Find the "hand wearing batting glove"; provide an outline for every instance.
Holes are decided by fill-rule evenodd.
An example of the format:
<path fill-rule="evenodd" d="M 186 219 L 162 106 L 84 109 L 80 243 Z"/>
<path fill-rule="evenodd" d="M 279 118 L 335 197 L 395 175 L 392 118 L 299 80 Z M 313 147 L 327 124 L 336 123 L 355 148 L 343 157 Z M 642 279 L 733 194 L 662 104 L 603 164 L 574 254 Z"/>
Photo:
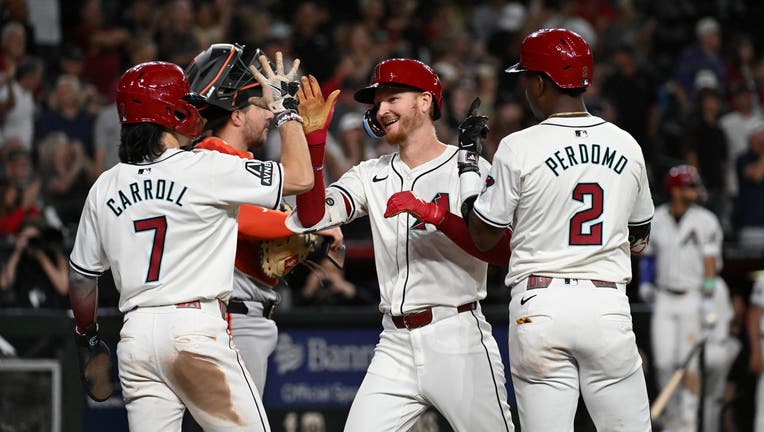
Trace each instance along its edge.
<path fill-rule="evenodd" d="M 98 335 L 98 327 L 96 323 L 93 323 L 83 330 L 75 328 L 75 337 L 77 346 L 80 369 L 80 375 L 83 386 L 90 397 L 94 400 L 100 402 L 109 398 L 114 390 L 114 382 L 112 374 L 112 363 L 110 350 L 106 344 L 102 341 Z"/>
<path fill-rule="evenodd" d="M 434 202 L 426 202 L 415 195 L 410 191 L 396 192 L 388 199 L 387 206 L 384 216 L 387 218 L 406 212 L 414 216 L 420 221 L 431 224 L 435 226 L 440 226 L 445 220 L 448 209 L 439 206 Z"/>
<path fill-rule="evenodd" d="M 460 179 L 460 191 L 462 202 L 461 212 L 465 220 L 468 220 L 468 214 L 482 187 L 479 166 L 479 156 L 481 151 L 480 138 L 486 138 L 489 130 L 487 126 L 488 117 L 476 114 L 481 102 L 479 98 L 475 98 L 471 105 L 467 117 L 458 125 L 458 149 L 457 162 Z"/>
<path fill-rule="evenodd" d="M 260 55 L 258 59 L 265 74 L 261 73 L 253 64 L 248 67 L 262 87 L 263 91 L 262 97 L 253 97 L 249 99 L 249 103 L 268 109 L 276 115 L 274 122 L 277 127 L 290 120 L 303 121 L 297 114 L 298 102 L 296 95 L 300 86 L 299 82 L 294 79 L 300 64 L 300 59 L 295 59 L 288 74 L 284 72 L 283 56 L 280 52 L 276 52 L 276 72 L 272 70 L 270 63 L 265 55 Z"/>
<path fill-rule="evenodd" d="M 307 227 L 315 225 L 323 218 L 325 210 L 324 202 L 325 196 L 325 189 L 323 167 L 327 132 L 333 116 L 335 105 L 341 90 L 335 90 L 325 100 L 319 84 L 314 76 L 301 77 L 301 89 L 297 94 L 299 102 L 299 113 L 303 120 L 303 130 L 305 134 L 314 173 L 314 187 L 306 193 L 297 196 L 297 207 L 301 210 L 297 213 L 302 224 Z"/>

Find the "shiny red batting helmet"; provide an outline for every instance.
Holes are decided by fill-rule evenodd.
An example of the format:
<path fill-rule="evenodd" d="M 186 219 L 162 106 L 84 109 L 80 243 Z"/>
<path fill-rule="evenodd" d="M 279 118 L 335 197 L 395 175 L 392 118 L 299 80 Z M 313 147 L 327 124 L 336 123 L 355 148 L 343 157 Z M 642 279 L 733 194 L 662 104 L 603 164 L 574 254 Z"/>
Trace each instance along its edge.
<path fill-rule="evenodd" d="M 518 63 L 505 70 L 508 73 L 514 73 L 528 71 L 542 72 L 561 88 L 569 89 L 578 88 L 585 88 L 590 85 L 593 71 L 593 58 L 589 45 L 581 36 L 574 32 L 566 29 L 543 29 L 530 34 L 522 41 L 520 59 Z"/>
<path fill-rule="evenodd" d="M 666 190 L 669 191 L 676 187 L 685 187 L 687 186 L 702 187 L 702 181 L 695 167 L 688 165 L 679 165 L 671 168 L 664 178 L 664 185 Z"/>
<path fill-rule="evenodd" d="M 202 130 L 202 121 L 197 109 L 188 101 L 199 96 L 189 91 L 188 81 L 182 69 L 175 64 L 164 62 L 148 62 L 134 66 L 124 73 L 117 84 L 117 106 L 121 124 L 146 123 L 154 123 L 175 131 L 187 137 L 194 138 L 200 135 Z"/>
<path fill-rule="evenodd" d="M 354 95 L 356 101 L 367 104 L 374 104 L 375 89 L 382 86 L 395 87 L 408 87 L 431 93 L 435 102 L 434 118 L 438 119 L 441 115 L 442 103 L 442 85 L 438 76 L 433 69 L 418 60 L 402 58 L 396 58 L 383 61 L 376 65 L 370 85 L 357 91 Z"/>

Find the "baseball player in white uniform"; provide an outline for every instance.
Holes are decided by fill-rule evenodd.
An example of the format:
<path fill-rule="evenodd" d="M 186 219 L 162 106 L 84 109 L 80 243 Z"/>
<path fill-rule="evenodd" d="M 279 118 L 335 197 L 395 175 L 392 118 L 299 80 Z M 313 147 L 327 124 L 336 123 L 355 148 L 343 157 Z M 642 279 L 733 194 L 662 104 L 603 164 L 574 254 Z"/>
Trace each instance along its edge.
<path fill-rule="evenodd" d="M 366 127 L 399 147 L 399 152 L 359 163 L 324 191 L 315 188 L 308 194 L 297 196 L 297 208 L 286 224 L 297 232 L 349 222 L 364 215 L 370 218 L 376 265 L 379 281 L 383 330 L 372 361 L 351 407 L 344 431 L 353 432 L 408 431 L 429 406 L 436 408 L 456 431 L 513 431 L 499 349 L 478 303 L 486 294 L 486 263 L 468 252 L 480 255 L 469 239 L 464 224 L 456 214 L 460 206 L 456 148 L 440 142 L 435 135 L 433 121 L 441 115 L 442 89 L 439 78 L 431 68 L 418 61 L 409 59 L 389 59 L 378 64 L 370 85 L 355 93 L 355 100 L 373 106 L 366 114 Z M 505 242 L 503 251 L 494 251 L 481 255 L 507 260 L 508 246 Z M 480 160 L 481 173 L 487 173 L 488 163 Z M 418 212 L 420 219 L 415 217 L 402 211 Z"/>
<path fill-rule="evenodd" d="M 471 236 L 479 248 L 492 247 L 508 226 L 513 229 L 509 270 L 505 282 L 511 289 L 509 340 L 510 367 L 523 431 L 571 431 L 580 391 L 598 431 L 649 431 L 651 427 L 645 381 L 636 344 L 625 286 L 631 278 L 629 251 L 640 253 L 647 240 L 653 208 L 643 156 L 639 146 L 628 133 L 586 111 L 582 95 L 591 80 L 593 61 L 588 44 L 577 34 L 564 29 L 544 29 L 531 34 L 522 41 L 520 62 L 506 72 L 524 72 L 525 97 L 541 123 L 502 139 L 480 196 L 464 196 Z M 481 181 L 470 171 L 462 170 L 462 182 L 473 184 Z"/>
<path fill-rule="evenodd" d="M 701 180 L 695 168 L 689 165 L 680 165 L 671 168 L 665 178 L 664 185 L 671 200 L 657 208 L 652 225 L 652 239 L 640 261 L 640 294 L 645 301 L 655 298 L 651 326 L 651 335 L 653 358 L 659 386 L 663 387 L 677 368 L 681 366 L 688 353 L 701 339 L 702 320 L 708 319 L 707 325 L 709 329 L 715 320 L 714 293 L 717 283 L 717 273 L 721 264 L 721 254 L 723 235 L 718 218 L 711 212 L 695 203 L 700 195 Z M 685 384 L 678 393 L 679 397 L 672 398 L 663 415 L 662 422 L 666 431 L 694 430 L 697 417 L 699 381 L 698 363 L 696 357 L 690 364 L 685 377 Z"/>
<path fill-rule="evenodd" d="M 186 406 L 206 431 L 270 431 L 265 413 L 250 376 L 232 342 L 222 313 L 231 294 L 239 205 L 245 203 L 274 208 L 285 194 L 304 192 L 313 186 L 308 152 L 296 112 L 286 108 L 289 96 L 269 86 L 266 97 L 284 134 L 299 138 L 285 140 L 281 164 L 252 160 L 206 151 L 183 151 L 201 131 L 201 117 L 188 100 L 198 96 L 191 93 L 185 75 L 177 65 L 153 61 L 130 68 L 119 81 L 116 97 L 123 131 L 119 151 L 121 163 L 101 175 L 91 189 L 86 200 L 70 260 L 71 300 L 76 322 L 76 333 L 93 345 L 98 343 L 96 319 L 97 278 L 110 267 L 120 294 L 119 308 L 125 315 L 118 348 L 120 379 L 131 431 L 180 431 L 183 412 Z M 280 75 L 269 74 L 267 82 L 280 80 Z"/>
<path fill-rule="evenodd" d="M 213 134 L 196 144 L 195 149 L 205 149 L 252 159 L 253 155 L 247 150 L 264 144 L 269 126 L 274 117 L 270 110 L 250 103 L 250 98 L 261 99 L 263 92 L 261 86 L 249 68 L 262 53 L 261 49 L 247 55 L 244 46 L 220 43 L 211 46 L 197 55 L 186 70 L 191 90 L 203 96 L 198 103 L 202 117 L 206 119 L 205 129 L 211 130 Z M 256 254 L 259 241 L 295 235 L 284 226 L 287 213 L 244 204 L 240 209 L 236 264 L 232 296 L 227 305 L 233 338 L 262 398 L 267 372 L 268 358 L 276 347 L 278 332 L 273 317 L 281 296 L 274 288 L 278 281 L 265 275 L 254 262 L 262 258 Z M 316 114 L 306 108 L 313 105 L 303 97 L 300 111 L 308 124 Z M 333 242 L 338 248 L 342 243 L 342 234 L 339 228 L 333 228 L 328 234 L 334 236 Z M 275 67 L 282 61 L 279 51 Z M 333 105 L 339 90 L 328 103 Z M 317 105 L 323 109 L 324 101 Z"/>
<path fill-rule="evenodd" d="M 756 395 L 756 413 L 754 423 L 754 432 L 764 432 L 764 345 L 761 340 L 764 340 L 764 273 L 760 273 L 754 284 L 750 299 L 750 308 L 747 319 L 747 327 L 749 338 L 751 352 L 749 362 L 749 369 L 758 376 Z"/>

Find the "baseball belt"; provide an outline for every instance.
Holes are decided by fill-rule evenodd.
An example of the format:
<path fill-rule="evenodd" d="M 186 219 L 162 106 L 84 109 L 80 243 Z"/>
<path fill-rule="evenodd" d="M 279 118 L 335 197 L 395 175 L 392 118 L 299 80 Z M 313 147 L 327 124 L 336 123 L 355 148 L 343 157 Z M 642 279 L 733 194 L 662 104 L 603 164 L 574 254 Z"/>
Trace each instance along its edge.
<path fill-rule="evenodd" d="M 419 328 L 431 323 L 433 319 L 432 307 L 425 308 L 426 309 L 401 316 L 392 316 L 392 320 L 395 326 L 400 329 L 405 328 L 410 330 L 415 328 Z M 477 307 L 477 302 L 472 302 L 459 306 L 456 308 L 459 313 L 475 310 Z"/>
<path fill-rule="evenodd" d="M 526 287 L 527 290 L 545 288 L 549 286 L 555 278 L 551 277 L 535 275 L 529 275 Z M 590 280 L 595 287 L 602 288 L 610 288 L 617 289 L 616 283 L 607 281 L 597 280 Z M 557 278 L 563 280 L 565 284 L 571 284 L 571 282 L 579 280 L 574 278 Z"/>
<path fill-rule="evenodd" d="M 237 314 L 247 315 L 249 313 L 249 309 L 245 303 L 241 301 L 237 300 L 229 300 L 227 308 L 227 312 Z M 263 315 L 265 318 L 272 319 L 279 303 L 272 301 L 259 301 L 263 306 Z"/>

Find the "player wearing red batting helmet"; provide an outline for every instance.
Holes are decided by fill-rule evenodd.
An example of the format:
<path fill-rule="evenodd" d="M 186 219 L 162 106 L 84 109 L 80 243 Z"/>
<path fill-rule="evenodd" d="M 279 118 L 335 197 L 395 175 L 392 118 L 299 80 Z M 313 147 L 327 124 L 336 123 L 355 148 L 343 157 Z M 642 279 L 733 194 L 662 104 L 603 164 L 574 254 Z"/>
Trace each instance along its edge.
<path fill-rule="evenodd" d="M 502 138 L 484 189 L 472 197 L 462 195 L 462 201 L 475 204 L 466 210 L 471 238 L 480 249 L 493 248 L 507 227 L 512 227 L 512 253 L 505 284 L 513 290 L 510 306 L 509 348 L 513 381 L 522 429 L 534 431 L 570 430 L 580 392 L 597 429 L 642 432 L 650 431 L 649 406 L 641 361 L 631 329 L 622 324 L 631 321 L 625 287 L 632 277 L 630 253 L 639 255 L 647 245 L 653 208 L 644 159 L 640 146 L 627 132 L 588 112 L 582 95 L 591 84 L 594 58 L 584 38 L 568 29 L 543 29 L 526 36 L 521 45 L 520 61 L 505 72 L 525 74 L 522 83 L 528 104 L 540 123 Z M 475 176 L 464 169 L 460 177 Z M 619 317 L 611 322 L 606 316 Z"/>
<path fill-rule="evenodd" d="M 75 319 L 83 381 L 90 396 L 97 400 L 107 399 L 113 390 L 108 349 L 98 336 L 97 318 L 98 278 L 111 269 L 119 295 L 119 310 L 126 315 L 117 347 L 119 375 L 130 430 L 153 432 L 181 429 L 183 411 L 186 406 L 205 431 L 269 431 L 268 421 L 251 375 L 242 364 L 221 313 L 232 292 L 237 233 L 237 214 L 242 203 L 272 208 L 278 205 L 284 194 L 305 192 L 313 185 L 307 146 L 304 139 L 285 146 L 281 163 L 244 159 L 211 151 L 184 151 L 184 147 L 202 132 L 201 116 L 190 102 L 196 98 L 181 68 L 171 63 L 152 62 L 134 66 L 121 77 L 117 90 L 117 106 L 121 124 L 120 163 L 101 174 L 90 189 L 83 210 L 69 262 L 70 299 Z M 294 116 L 288 121 L 297 136 L 303 133 Z M 271 106 L 284 106 L 278 100 L 271 91 Z"/>

